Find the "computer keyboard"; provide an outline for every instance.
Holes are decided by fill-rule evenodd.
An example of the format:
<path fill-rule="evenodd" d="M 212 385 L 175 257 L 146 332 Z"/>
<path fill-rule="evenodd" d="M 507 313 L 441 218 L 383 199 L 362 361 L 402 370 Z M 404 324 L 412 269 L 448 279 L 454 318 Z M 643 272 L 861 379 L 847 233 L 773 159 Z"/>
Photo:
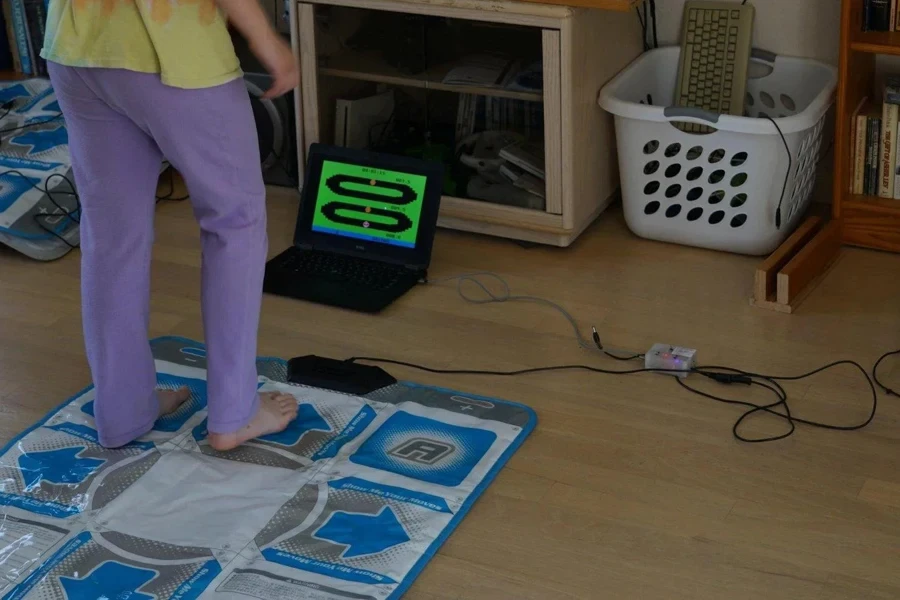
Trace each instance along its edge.
<path fill-rule="evenodd" d="M 717 114 L 743 115 L 750 54 L 751 50 L 754 10 L 751 5 L 742 5 L 735 1 L 690 0 L 685 6 L 682 40 L 682 51 L 675 98 L 677 106 L 701 109 Z M 706 133 L 710 129 L 704 125 L 689 123 L 679 123 L 680 129 L 692 133 Z"/>
<path fill-rule="evenodd" d="M 293 272 L 298 275 L 306 275 L 326 278 L 333 281 L 364 288 L 369 291 L 378 291 L 387 289 L 395 285 L 405 273 L 403 267 L 348 256 L 314 251 L 295 251 L 288 254 L 280 266 L 280 270 Z"/>

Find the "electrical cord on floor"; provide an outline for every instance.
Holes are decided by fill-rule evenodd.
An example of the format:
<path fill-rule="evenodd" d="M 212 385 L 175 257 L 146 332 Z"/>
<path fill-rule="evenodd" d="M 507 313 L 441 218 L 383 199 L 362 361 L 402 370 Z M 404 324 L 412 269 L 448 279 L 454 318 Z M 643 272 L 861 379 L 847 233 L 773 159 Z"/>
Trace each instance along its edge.
<path fill-rule="evenodd" d="M 684 371 L 641 367 L 630 369 L 609 369 L 583 364 L 565 364 L 534 367 L 512 370 L 458 369 L 435 368 L 406 361 L 380 357 L 357 356 L 349 358 L 346 362 L 367 362 L 401 366 L 435 374 L 485 376 L 516 376 L 559 371 L 585 371 L 598 374 L 617 376 L 651 373 L 672 376 L 681 387 L 702 397 L 722 403 L 744 407 L 748 409 L 738 417 L 732 428 L 733 437 L 745 443 L 761 443 L 782 440 L 794 434 L 798 425 L 837 431 L 853 431 L 863 429 L 873 421 L 877 408 L 877 391 L 867 372 L 859 363 L 849 360 L 836 361 L 802 374 L 789 376 L 762 374 L 725 366 L 708 365 L 694 368 L 690 372 L 722 385 L 734 385 L 755 386 L 769 390 L 776 398 L 774 402 L 763 404 L 729 398 L 695 388 L 683 379 Z M 792 413 L 787 392 L 780 382 L 803 380 L 839 366 L 852 366 L 861 372 L 872 393 L 871 409 L 866 419 L 859 423 L 847 425 L 836 425 L 798 417 Z M 593 346 L 582 334 L 573 316 L 558 303 L 538 297 L 512 294 L 508 283 L 497 274 L 485 271 L 438 279 L 431 283 L 456 281 L 458 295 L 468 302 L 475 304 L 499 303 L 517 301 L 535 302 L 551 308 L 563 315 L 572 327 L 580 347 L 602 352 L 605 356 L 622 361 L 643 359 L 643 354 L 613 352 L 603 346 L 596 328 L 592 328 Z M 748 418 L 758 414 L 765 414 L 784 420 L 788 426 L 787 431 L 776 435 L 760 437 L 749 437 L 741 432 Z M 478 277 L 485 277 L 498 281 L 503 291 L 496 294 Z M 463 287 L 468 282 L 484 293 L 482 297 L 469 296 Z M 900 354 L 900 350 L 883 356 L 875 366 L 873 374 L 882 360 L 893 354 Z"/>
<path fill-rule="evenodd" d="M 877 410 L 877 391 L 867 372 L 858 362 L 850 360 L 840 360 L 825 365 L 799 375 L 783 376 L 754 373 L 731 367 L 717 366 L 703 366 L 692 371 L 721 383 L 729 384 L 736 383 L 766 387 L 776 395 L 778 401 L 768 405 L 761 405 L 715 396 L 690 387 L 679 378 L 678 382 L 682 387 L 700 395 L 720 402 L 747 406 L 750 410 L 741 415 L 734 425 L 733 430 L 734 436 L 741 441 L 753 443 L 776 441 L 788 437 L 794 433 L 797 424 L 823 429 L 839 431 L 855 431 L 865 428 L 873 421 Z M 852 366 L 862 374 L 871 390 L 872 404 L 867 418 L 858 424 L 846 425 L 834 425 L 797 417 L 792 414 L 788 402 L 788 395 L 779 382 L 786 381 L 799 381 L 840 366 Z M 746 438 L 739 433 L 740 426 L 747 418 L 759 412 L 764 412 L 783 419 L 789 424 L 790 428 L 786 433 L 770 437 L 754 438 Z M 782 407 L 785 413 L 777 412 L 776 407 Z"/>
<path fill-rule="evenodd" d="M 513 295 L 508 282 L 499 275 L 493 272 L 481 271 L 433 280 L 429 283 L 436 284 L 453 281 L 457 281 L 457 293 L 465 301 L 474 304 L 483 304 L 513 302 L 527 302 L 541 304 L 559 312 L 568 322 L 572 328 L 578 344 L 582 349 L 593 351 L 597 350 L 611 358 L 622 361 L 628 361 L 644 358 L 643 354 L 625 352 L 606 347 L 602 343 L 596 328 L 592 327 L 591 341 L 583 335 L 574 317 L 564 307 L 557 303 L 543 298 L 525 295 Z M 467 282 L 483 292 L 485 296 L 479 297 L 468 295 L 463 287 Z M 501 290 L 498 294 L 494 292 L 479 277 L 489 278 L 500 284 Z"/>
<path fill-rule="evenodd" d="M 29 122 L 19 126 L 7 128 L 0 130 L 0 142 L 2 142 L 2 134 L 10 133 L 24 130 L 33 127 L 50 123 L 59 120 L 63 116 L 61 112 L 54 116 L 43 120 Z M 8 111 L 3 117 L 7 116 L 10 112 Z"/>
<path fill-rule="evenodd" d="M 872 370 L 872 378 L 876 385 L 884 391 L 887 395 L 892 396 L 900 397 L 900 393 L 891 388 L 888 387 L 879 380 L 877 374 L 878 369 L 882 362 L 886 359 L 893 356 L 900 355 L 900 349 L 884 353 L 875 363 Z"/>
<path fill-rule="evenodd" d="M 178 197 L 174 197 L 175 187 L 173 167 L 169 167 L 166 171 L 168 175 L 169 191 L 165 194 L 161 196 L 156 196 L 156 202 L 157 204 L 162 201 L 180 201 L 187 200 L 190 196 L 188 194 Z"/>
<path fill-rule="evenodd" d="M 645 368 L 622 370 L 607 369 L 580 364 L 553 365 L 504 371 L 473 369 L 440 369 L 405 361 L 376 357 L 358 356 L 347 359 L 347 362 L 367 362 L 401 366 L 435 374 L 490 376 L 517 376 L 547 372 L 581 370 L 599 374 L 619 376 L 646 373 L 669 375 L 683 388 L 702 397 L 719 402 L 748 408 L 735 422 L 732 428 L 733 435 L 737 440 L 747 443 L 762 443 L 782 440 L 794 434 L 798 424 L 823 429 L 839 431 L 853 431 L 863 429 L 873 421 L 877 408 L 877 393 L 865 370 L 855 361 L 839 361 L 797 376 L 782 377 L 750 373 L 738 369 L 723 367 L 700 367 L 693 369 L 691 373 L 703 376 L 723 385 L 741 384 L 766 388 L 776 396 L 777 401 L 767 404 L 760 404 L 728 398 L 694 388 L 682 379 L 683 371 Z M 835 425 L 798 417 L 791 412 L 788 394 L 778 381 L 794 381 L 810 377 L 823 371 L 842 365 L 851 365 L 860 370 L 872 390 L 872 402 L 870 411 L 866 419 L 860 423 L 849 425 Z M 789 427 L 788 431 L 776 435 L 760 437 L 749 437 L 741 433 L 741 428 L 747 419 L 758 413 L 765 413 L 785 420 Z M 777 411 L 780 406 L 785 412 Z"/>

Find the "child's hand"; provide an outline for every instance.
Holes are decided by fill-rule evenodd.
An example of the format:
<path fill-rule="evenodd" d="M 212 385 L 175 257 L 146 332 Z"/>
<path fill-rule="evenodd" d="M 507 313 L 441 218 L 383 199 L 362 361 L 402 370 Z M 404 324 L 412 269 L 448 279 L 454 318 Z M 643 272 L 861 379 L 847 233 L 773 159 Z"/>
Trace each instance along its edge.
<path fill-rule="evenodd" d="M 299 63 L 290 46 L 273 30 L 272 35 L 266 36 L 259 44 L 250 44 L 253 52 L 273 78 L 273 83 L 270 89 L 264 94 L 265 99 L 278 97 L 296 88 L 299 84 L 300 74 Z"/>

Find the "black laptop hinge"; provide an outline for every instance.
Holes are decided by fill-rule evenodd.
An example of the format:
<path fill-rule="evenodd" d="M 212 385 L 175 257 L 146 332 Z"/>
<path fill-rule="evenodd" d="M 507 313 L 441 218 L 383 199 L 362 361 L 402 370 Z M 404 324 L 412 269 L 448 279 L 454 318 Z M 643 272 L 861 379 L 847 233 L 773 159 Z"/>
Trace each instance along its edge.
<path fill-rule="evenodd" d="M 412 272 L 416 274 L 417 278 L 420 282 L 427 283 L 427 270 L 415 265 L 404 265 L 405 269 Z"/>

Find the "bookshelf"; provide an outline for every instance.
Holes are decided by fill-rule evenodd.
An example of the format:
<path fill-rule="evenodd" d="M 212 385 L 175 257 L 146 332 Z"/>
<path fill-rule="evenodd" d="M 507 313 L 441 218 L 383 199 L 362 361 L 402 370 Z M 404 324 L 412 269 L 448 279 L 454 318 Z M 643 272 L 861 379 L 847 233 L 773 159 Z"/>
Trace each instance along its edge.
<path fill-rule="evenodd" d="M 835 148 L 835 167 L 833 217 L 841 223 L 841 239 L 844 244 L 900 253 L 900 200 L 851 194 L 851 183 L 853 175 L 852 155 L 853 120 L 855 111 L 865 97 L 880 104 L 880 93 L 876 81 L 876 60 L 878 56 L 900 56 L 900 32 L 863 31 L 863 0 L 842 0 L 841 29 Z"/>

